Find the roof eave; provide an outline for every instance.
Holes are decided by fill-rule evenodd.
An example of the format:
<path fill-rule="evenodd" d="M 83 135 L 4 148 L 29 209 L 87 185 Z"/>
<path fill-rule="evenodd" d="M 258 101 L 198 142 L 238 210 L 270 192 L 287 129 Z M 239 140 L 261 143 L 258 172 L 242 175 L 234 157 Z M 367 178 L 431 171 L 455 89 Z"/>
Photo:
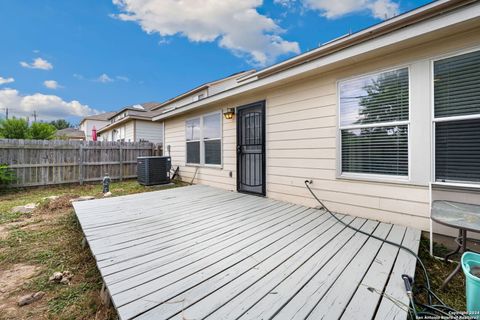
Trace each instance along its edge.
<path fill-rule="evenodd" d="M 129 121 L 130 120 L 137 120 L 152 121 L 152 117 L 132 116 L 128 116 L 124 118 L 123 118 L 118 121 L 108 124 L 110 125 L 105 126 L 98 130 L 97 129 L 97 133 L 101 133 L 109 130 L 118 126 L 119 125 Z"/>

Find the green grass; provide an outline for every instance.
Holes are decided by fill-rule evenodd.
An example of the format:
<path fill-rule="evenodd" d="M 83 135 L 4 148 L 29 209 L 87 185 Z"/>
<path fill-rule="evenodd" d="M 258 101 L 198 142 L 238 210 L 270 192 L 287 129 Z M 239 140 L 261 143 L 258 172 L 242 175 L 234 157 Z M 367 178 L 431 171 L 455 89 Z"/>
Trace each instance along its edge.
<path fill-rule="evenodd" d="M 465 288 L 465 278 L 462 272 L 456 275 L 444 290 L 440 290 L 440 287 L 445 279 L 456 266 L 456 263 L 446 263 L 442 260 L 430 256 L 429 251 L 429 239 L 422 237 L 419 250 L 419 255 L 426 267 L 430 281 L 432 290 L 449 306 L 459 311 L 466 311 Z M 418 263 L 417 266 L 415 280 L 417 284 L 424 284 L 424 275 Z M 435 244 L 434 249 L 435 254 L 440 255 L 444 255 L 448 250 L 443 246 Z M 418 297 L 422 303 L 427 301 L 425 295 L 419 293 Z"/>
<path fill-rule="evenodd" d="M 102 187 L 100 183 L 94 184 L 86 184 L 82 186 L 76 185 L 66 185 L 42 187 L 12 189 L 2 190 L 0 194 L 0 224 L 18 220 L 18 219 L 31 216 L 27 214 L 12 213 L 11 209 L 16 206 L 25 205 L 29 203 L 36 203 L 42 201 L 43 198 L 54 195 L 72 195 L 79 196 L 92 195 L 99 198 L 102 197 Z M 113 182 L 111 186 L 111 190 L 114 196 L 117 196 L 154 190 L 162 187 L 147 187 L 140 185 L 135 181 L 131 180 L 119 182 Z"/>
<path fill-rule="evenodd" d="M 81 247 L 82 231 L 67 197 L 62 198 L 58 202 L 44 203 L 32 214 L 12 214 L 11 209 L 16 206 L 34 202 L 41 202 L 43 198 L 54 195 L 63 196 L 75 196 L 90 195 L 102 197 L 100 184 L 94 185 L 74 185 L 14 190 L 10 190 L 0 195 L 0 225 L 8 228 L 8 236 L 0 241 L 0 270 L 7 270 L 17 264 L 33 265 L 39 267 L 41 272 L 17 290 L 16 295 L 40 291 L 46 292 L 46 296 L 32 308 L 30 306 L 18 308 L 18 313 L 14 318 L 51 319 L 112 319 L 116 317 L 114 309 L 108 309 L 101 305 L 99 294 L 102 282 L 94 260 L 89 250 Z M 147 187 L 139 185 L 136 181 L 113 182 L 111 189 L 114 196 L 157 190 L 163 187 Z M 74 275 L 70 285 L 53 284 L 47 280 L 55 271 L 71 271 Z M 96 316 L 97 310 L 101 310 L 101 316 Z M 0 314 L 0 318 L 5 315 Z"/>

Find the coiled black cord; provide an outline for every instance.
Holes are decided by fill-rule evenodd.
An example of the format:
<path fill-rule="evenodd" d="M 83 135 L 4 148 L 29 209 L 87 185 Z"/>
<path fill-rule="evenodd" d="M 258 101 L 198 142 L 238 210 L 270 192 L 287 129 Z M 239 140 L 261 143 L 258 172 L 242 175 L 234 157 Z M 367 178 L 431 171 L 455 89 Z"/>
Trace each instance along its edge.
<path fill-rule="evenodd" d="M 339 222 L 345 226 L 357 232 L 380 241 L 397 247 L 407 252 L 416 258 L 421 267 L 424 274 L 425 285 L 417 289 L 426 291 L 428 302 L 428 304 L 424 304 L 416 302 L 411 291 L 408 294 L 412 307 L 408 310 L 413 312 L 414 318 L 418 318 L 420 316 L 431 315 L 436 316 L 440 315 L 445 316 L 451 315 L 449 313 L 454 313 L 458 312 L 448 306 L 431 290 L 429 276 L 428 278 L 428 273 L 424 264 L 418 255 L 412 250 L 404 246 L 363 231 L 352 226 L 346 223 L 340 219 L 326 207 L 322 201 L 315 194 L 310 187 L 313 182 L 310 180 L 305 180 L 305 184 L 308 190 L 323 209 Z M 434 299 L 440 304 L 433 304 Z M 417 308 L 420 309 L 417 313 Z"/>

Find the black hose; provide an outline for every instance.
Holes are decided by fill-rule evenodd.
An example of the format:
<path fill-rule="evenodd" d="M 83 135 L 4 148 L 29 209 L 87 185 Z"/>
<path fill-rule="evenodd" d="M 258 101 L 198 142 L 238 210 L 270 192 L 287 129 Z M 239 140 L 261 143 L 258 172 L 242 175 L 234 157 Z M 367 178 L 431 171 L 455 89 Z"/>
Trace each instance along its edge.
<path fill-rule="evenodd" d="M 340 219 L 327 208 L 311 189 L 309 185 L 313 182 L 310 180 L 305 180 L 305 184 L 307 188 L 312 195 L 322 207 L 322 208 L 339 222 L 353 230 L 367 236 L 383 242 L 400 248 L 406 251 L 415 257 L 420 264 L 422 268 L 425 277 L 426 283 L 426 288 L 430 289 L 430 283 L 427 271 L 422 261 L 418 255 L 412 250 L 400 244 L 395 243 L 391 241 L 381 238 L 369 233 L 363 231 L 347 224 Z"/>
<path fill-rule="evenodd" d="M 418 287 L 420 290 L 425 289 L 428 301 L 428 304 L 419 303 L 415 301 L 414 293 L 409 289 L 407 290 L 409 299 L 412 306 L 408 309 L 409 316 L 412 312 L 416 320 L 419 316 L 445 317 L 458 314 L 456 310 L 448 306 L 434 293 L 430 287 L 430 281 L 427 270 L 419 256 L 412 250 L 402 245 L 373 235 L 356 228 L 344 222 L 328 209 L 312 190 L 309 185 L 314 182 L 310 180 L 305 180 L 305 185 L 317 202 L 321 205 L 323 209 L 339 222 L 345 226 L 355 231 L 380 241 L 397 247 L 406 251 L 416 258 L 422 268 L 425 279 L 425 286 Z M 433 304 L 433 298 L 441 304 Z M 417 313 L 417 307 L 419 310 Z"/>
<path fill-rule="evenodd" d="M 413 293 L 409 294 L 409 298 L 412 305 L 413 310 L 412 310 L 416 318 L 421 315 L 445 316 L 449 310 L 451 312 L 457 312 L 448 306 L 431 290 L 429 276 L 428 278 L 428 273 L 424 264 L 418 255 L 412 250 L 404 246 L 363 231 L 352 226 L 346 223 L 340 219 L 326 207 L 322 201 L 315 194 L 310 187 L 310 183 L 314 183 L 310 180 L 305 180 L 305 184 L 308 190 L 323 209 L 339 222 L 345 226 L 355 231 L 380 241 L 397 247 L 404 250 L 416 258 L 420 265 L 424 274 L 425 282 L 425 286 L 423 288 L 427 293 L 428 304 L 415 303 Z M 440 304 L 434 305 L 432 301 L 432 297 L 436 299 Z M 417 313 L 417 307 L 421 306 L 423 310 Z M 447 311 L 440 310 L 445 308 Z"/>

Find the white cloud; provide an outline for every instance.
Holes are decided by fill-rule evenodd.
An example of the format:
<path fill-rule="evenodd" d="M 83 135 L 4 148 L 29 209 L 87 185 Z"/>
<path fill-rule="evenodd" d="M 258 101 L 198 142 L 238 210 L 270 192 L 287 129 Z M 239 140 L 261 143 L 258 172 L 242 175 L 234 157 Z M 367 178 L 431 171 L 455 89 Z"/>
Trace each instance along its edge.
<path fill-rule="evenodd" d="M 283 7 L 287 8 L 291 8 L 296 4 L 296 0 L 274 0 L 274 3 Z"/>
<path fill-rule="evenodd" d="M 23 61 L 19 62 L 22 67 L 36 69 L 49 70 L 53 69 L 53 65 L 49 62 L 39 57 L 39 58 L 34 59 L 32 63 L 28 63 Z"/>
<path fill-rule="evenodd" d="M 116 79 L 121 81 L 128 82 L 131 80 L 127 77 L 125 76 L 116 76 Z"/>
<path fill-rule="evenodd" d="M 103 83 L 107 83 L 115 81 L 106 74 L 104 73 L 100 75 L 95 81 Z"/>
<path fill-rule="evenodd" d="M 0 76 L 0 85 L 11 83 L 15 81 L 13 77 L 4 78 Z"/>
<path fill-rule="evenodd" d="M 239 56 L 246 56 L 253 64 L 264 65 L 272 63 L 281 55 L 300 52 L 298 43 L 285 40 L 280 35 L 285 31 L 270 18 L 259 13 L 256 8 L 262 6 L 262 0 L 185 0 L 181 1 L 171 0 L 112 0 L 114 4 L 118 6 L 122 12 L 114 16 L 124 21 L 135 21 L 148 33 L 158 33 L 162 38 L 170 36 L 179 35 L 186 37 L 193 42 L 211 42 L 218 41 L 220 46 L 229 50 Z"/>
<path fill-rule="evenodd" d="M 391 0 L 343 0 L 339 1 L 325 0 L 302 0 L 303 4 L 309 9 L 320 11 L 323 16 L 330 19 L 334 19 L 350 13 L 368 10 L 373 17 L 380 19 L 386 19 L 399 14 L 399 4 Z"/>
<path fill-rule="evenodd" d="M 391 1 L 389 0 L 377 0 L 370 4 L 369 7 L 374 17 L 380 19 L 385 19 L 390 18 L 399 14 L 399 4 Z"/>
<path fill-rule="evenodd" d="M 59 85 L 57 81 L 53 80 L 47 80 L 43 82 L 44 86 L 47 88 L 52 89 L 56 89 L 61 88 L 63 87 Z"/>
<path fill-rule="evenodd" d="M 36 93 L 32 95 L 21 95 L 16 89 L 4 89 L 0 91 L 0 105 L 9 108 L 13 116 L 22 117 L 27 117 L 32 115 L 34 111 L 38 114 L 39 119 L 48 121 L 60 118 L 71 117 L 83 117 L 89 115 L 101 113 L 100 111 L 91 108 L 87 105 L 84 105 L 77 101 L 73 100 L 68 102 L 55 95 L 47 95 L 39 93 Z"/>

